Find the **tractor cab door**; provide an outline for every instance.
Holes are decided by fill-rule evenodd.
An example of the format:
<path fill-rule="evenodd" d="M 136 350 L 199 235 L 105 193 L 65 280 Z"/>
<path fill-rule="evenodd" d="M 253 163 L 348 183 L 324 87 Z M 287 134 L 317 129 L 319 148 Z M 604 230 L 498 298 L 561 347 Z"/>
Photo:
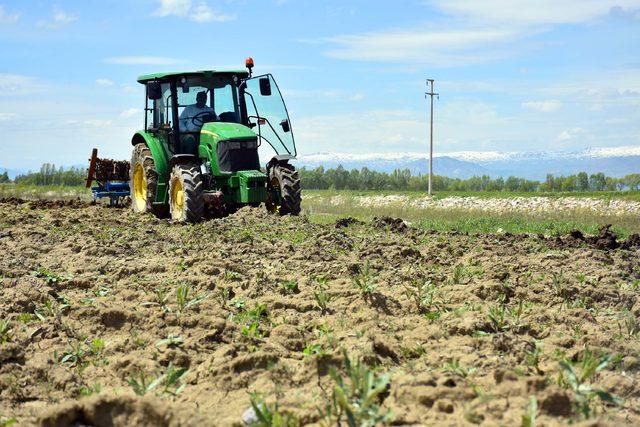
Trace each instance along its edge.
<path fill-rule="evenodd" d="M 247 111 L 247 118 L 251 127 L 256 128 L 260 141 L 266 141 L 278 155 L 296 157 L 296 148 L 288 112 L 280 91 L 272 75 L 268 74 L 247 79 L 244 94 Z"/>

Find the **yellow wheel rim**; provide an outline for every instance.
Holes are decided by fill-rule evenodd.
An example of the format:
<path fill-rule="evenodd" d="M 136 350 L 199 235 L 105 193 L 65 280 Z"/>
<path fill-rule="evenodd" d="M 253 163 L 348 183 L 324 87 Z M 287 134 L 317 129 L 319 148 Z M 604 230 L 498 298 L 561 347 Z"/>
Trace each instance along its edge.
<path fill-rule="evenodd" d="M 279 211 L 279 206 L 277 205 L 272 201 L 269 201 L 271 202 L 267 204 L 267 210 L 272 213 L 278 213 Z M 270 182 L 272 188 L 276 189 L 280 189 L 280 185 L 279 180 L 275 177 L 273 177 Z"/>
<path fill-rule="evenodd" d="M 179 220 L 183 218 L 184 214 L 184 208 L 185 202 L 184 189 L 182 183 L 179 178 L 174 178 L 171 187 L 170 201 L 171 205 L 171 211 L 173 219 Z"/>
<path fill-rule="evenodd" d="M 145 211 L 147 202 L 147 181 L 143 166 L 139 163 L 135 165 L 133 179 L 133 202 L 137 211 Z"/>

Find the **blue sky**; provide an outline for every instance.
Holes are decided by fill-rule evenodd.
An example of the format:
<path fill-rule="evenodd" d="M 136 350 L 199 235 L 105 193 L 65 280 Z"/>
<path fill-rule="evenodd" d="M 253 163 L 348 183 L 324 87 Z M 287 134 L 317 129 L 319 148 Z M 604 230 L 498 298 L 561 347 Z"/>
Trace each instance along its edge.
<path fill-rule="evenodd" d="M 590 147 L 640 146 L 640 0 L 482 0 L 311 1 L 303 0 L 221 0 L 40 1 L 0 0 L 0 167 L 36 168 L 45 160 L 65 165 L 84 164 L 93 145 L 104 155 L 128 159 L 130 135 L 142 125 L 143 92 L 135 80 L 138 75 L 156 71 L 243 67 L 245 57 L 254 56 L 257 73 L 273 72 L 287 100 L 300 155 L 321 152 L 414 152 L 427 150 L 427 111 L 425 78 L 434 78 L 440 97 L 435 106 L 436 152 L 578 150 Z"/>

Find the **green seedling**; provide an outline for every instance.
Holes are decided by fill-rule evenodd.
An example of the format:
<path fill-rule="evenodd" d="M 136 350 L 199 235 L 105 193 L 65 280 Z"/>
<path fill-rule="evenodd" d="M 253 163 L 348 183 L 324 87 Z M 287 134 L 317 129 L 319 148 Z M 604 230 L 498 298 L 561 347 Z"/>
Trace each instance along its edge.
<path fill-rule="evenodd" d="M 522 427 L 536 427 L 536 420 L 538 408 L 537 400 L 535 396 L 530 396 L 529 404 L 525 413 L 522 417 L 522 421 L 521 423 Z"/>
<path fill-rule="evenodd" d="M 611 355 L 604 356 L 600 358 L 596 358 L 590 350 L 586 349 L 583 353 L 581 358 L 574 364 L 565 359 L 560 362 L 560 369 L 559 384 L 573 391 L 573 399 L 574 409 L 586 419 L 595 414 L 595 409 L 593 405 L 595 398 L 599 398 L 602 402 L 615 405 L 619 405 L 621 401 L 609 393 L 603 390 L 593 388 L 590 383 L 594 380 L 598 373 L 606 368 L 613 358 Z"/>
<path fill-rule="evenodd" d="M 182 313 L 189 308 L 197 305 L 201 302 L 208 297 L 208 294 L 203 294 L 190 297 L 191 289 L 187 284 L 183 284 L 178 286 L 176 290 L 176 300 L 178 307 L 178 314 Z"/>
<path fill-rule="evenodd" d="M 357 274 L 353 277 L 353 281 L 355 285 L 360 291 L 361 294 L 366 297 L 371 295 L 374 293 L 377 286 L 375 282 L 376 278 L 376 274 L 371 270 L 369 261 L 367 260 L 363 266 L 359 268 Z"/>
<path fill-rule="evenodd" d="M 164 339 L 160 340 L 156 343 L 156 347 L 166 346 L 170 348 L 177 347 L 181 346 L 183 343 L 183 341 L 180 335 L 176 335 L 170 334 Z"/>
<path fill-rule="evenodd" d="M 7 319 L 4 319 L 0 320 L 0 344 L 3 344 L 9 342 L 11 337 L 11 333 L 12 327 L 10 321 Z"/>
<path fill-rule="evenodd" d="M 280 411 L 279 406 L 277 402 L 271 405 L 265 403 L 263 399 L 256 394 L 252 394 L 251 399 L 251 405 L 255 414 L 256 421 L 250 423 L 249 426 L 254 427 L 296 427 L 301 425 L 300 421 L 291 414 L 289 413 Z"/>
<path fill-rule="evenodd" d="M 332 298 L 331 294 L 327 293 L 324 289 L 320 289 L 319 291 L 314 291 L 314 298 L 316 303 L 320 309 L 322 313 L 326 313 L 328 309 L 328 304 L 331 302 Z"/>
<path fill-rule="evenodd" d="M 542 340 L 533 339 L 533 349 L 525 349 L 525 355 L 524 359 L 527 364 L 534 369 L 537 374 L 541 375 L 543 372 L 540 368 L 540 364 L 541 360 L 544 355 L 544 344 Z"/>
<path fill-rule="evenodd" d="M 360 361 L 353 363 L 349 358 L 347 354 L 343 349 L 343 359 L 344 377 L 334 366 L 330 370 L 330 376 L 334 383 L 331 400 L 326 403 L 324 410 L 319 409 L 322 418 L 331 425 L 340 425 L 344 422 L 348 427 L 367 426 L 373 426 L 383 424 L 389 420 L 391 415 L 389 411 L 383 411 L 381 405 L 383 393 L 387 391 L 389 384 L 389 375 L 378 376 L 367 366 Z"/>
<path fill-rule="evenodd" d="M 43 267 L 39 267 L 34 273 L 35 277 L 43 278 L 45 282 L 49 285 L 54 285 L 62 282 L 65 278 L 49 271 Z"/>
<path fill-rule="evenodd" d="M 435 302 L 438 290 L 438 286 L 433 282 L 425 278 L 420 278 L 416 279 L 413 279 L 410 284 L 405 286 L 405 294 L 409 300 L 413 301 L 418 311 L 423 314 L 432 310 L 432 308 L 438 308 L 439 304 Z"/>
<path fill-rule="evenodd" d="M 449 373 L 459 376 L 463 378 L 467 378 L 475 372 L 475 368 L 467 368 L 461 365 L 458 358 L 454 358 L 449 361 L 444 363 L 441 368 L 442 372 Z"/>
<path fill-rule="evenodd" d="M 299 290 L 297 281 L 293 280 L 288 280 L 290 281 L 284 281 L 279 284 L 279 286 L 282 292 L 287 295 L 298 293 L 299 293 Z"/>

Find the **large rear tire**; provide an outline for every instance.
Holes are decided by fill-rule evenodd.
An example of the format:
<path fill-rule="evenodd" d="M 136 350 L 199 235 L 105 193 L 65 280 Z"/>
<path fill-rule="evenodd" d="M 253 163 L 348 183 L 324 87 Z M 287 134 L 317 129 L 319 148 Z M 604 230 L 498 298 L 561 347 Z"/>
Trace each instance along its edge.
<path fill-rule="evenodd" d="M 137 144 L 133 149 L 130 167 L 130 194 L 132 207 L 135 212 L 144 213 L 150 212 L 159 217 L 165 217 L 167 213 L 167 206 L 154 204 L 156 197 L 158 175 L 151 152 L 145 144 Z"/>
<path fill-rule="evenodd" d="M 279 194 L 279 203 L 273 200 L 273 196 L 268 196 L 266 206 L 269 211 L 276 212 L 282 215 L 299 215 L 301 208 L 301 188 L 299 174 L 292 165 L 286 164 L 276 164 L 269 168 L 269 181 L 268 186 L 270 195 L 275 192 Z"/>
<path fill-rule="evenodd" d="M 198 166 L 186 164 L 188 165 L 174 165 L 170 178 L 169 197 L 171 218 L 177 222 L 185 222 L 194 223 L 201 220 L 204 212 L 203 185 L 200 174 L 200 170 Z"/>

